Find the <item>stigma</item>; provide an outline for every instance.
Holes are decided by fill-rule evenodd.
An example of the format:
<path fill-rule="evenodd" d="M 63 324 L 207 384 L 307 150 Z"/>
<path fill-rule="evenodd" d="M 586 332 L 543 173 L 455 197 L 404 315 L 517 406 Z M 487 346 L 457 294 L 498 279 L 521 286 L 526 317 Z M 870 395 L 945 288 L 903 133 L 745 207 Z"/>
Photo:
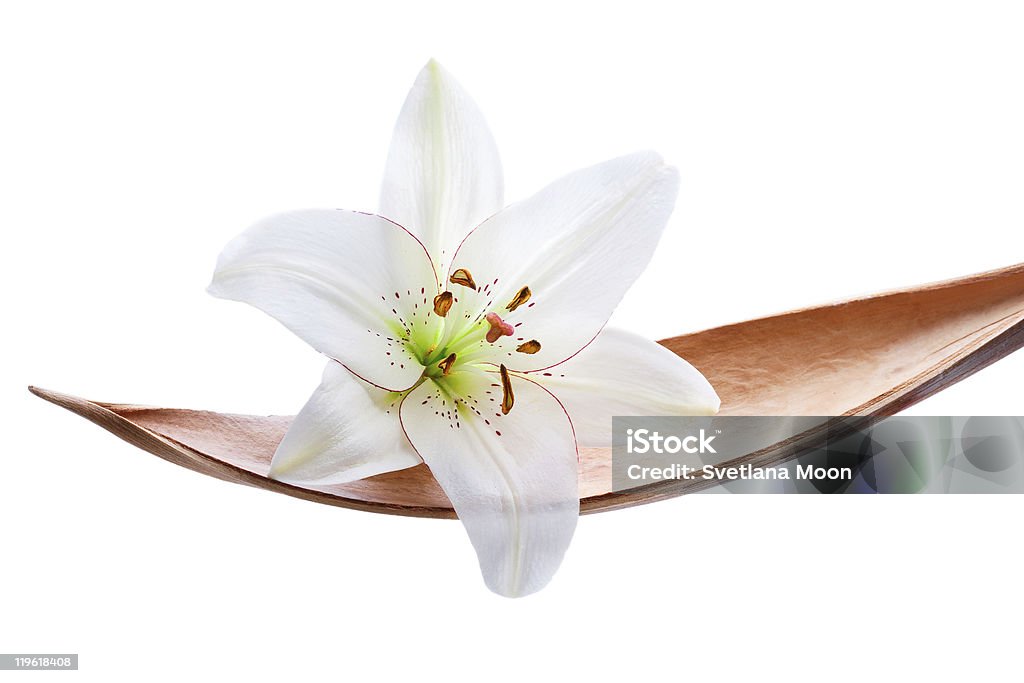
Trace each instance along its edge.
<path fill-rule="evenodd" d="M 489 343 L 493 343 L 503 336 L 512 336 L 514 332 L 513 326 L 505 322 L 495 312 L 490 312 L 484 317 L 490 327 L 486 335 L 486 339 Z"/>

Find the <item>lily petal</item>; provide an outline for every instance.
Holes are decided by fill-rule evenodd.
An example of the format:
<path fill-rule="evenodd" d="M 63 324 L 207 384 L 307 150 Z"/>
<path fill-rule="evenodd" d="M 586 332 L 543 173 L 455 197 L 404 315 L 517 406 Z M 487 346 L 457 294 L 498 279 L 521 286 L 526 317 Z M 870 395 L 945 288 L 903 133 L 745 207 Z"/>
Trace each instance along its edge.
<path fill-rule="evenodd" d="M 440 279 L 446 278 L 451 257 L 460 242 L 470 230 L 503 206 L 503 173 L 496 145 L 482 115 L 475 104 L 453 77 L 432 59 L 421 71 L 408 95 L 396 124 L 389 152 L 380 199 L 380 213 L 403 225 L 422 240 L 434 261 Z"/>
<path fill-rule="evenodd" d="M 719 410 L 720 399 L 706 378 L 692 365 L 659 344 L 634 334 L 614 329 L 605 329 L 580 353 L 564 363 L 543 372 L 529 373 L 529 377 L 550 390 L 565 407 L 571 418 L 579 445 L 585 447 L 610 447 L 612 443 L 612 416 L 658 416 L 713 415 Z"/>
<path fill-rule="evenodd" d="M 592 340 L 599 332 L 630 285 L 648 264 L 673 207 L 679 183 L 676 169 L 665 166 L 657 154 L 645 152 L 619 158 L 567 175 L 523 202 L 509 206 L 483 223 L 468 236 L 453 259 L 453 267 L 471 270 L 479 284 L 479 291 L 460 291 L 450 317 L 474 321 L 495 310 L 516 332 L 499 340 L 499 354 L 509 368 L 523 371 L 542 369 L 566 360 Z M 535 339 L 541 347 L 534 353 L 515 353 L 518 344 Z M 481 353 L 493 353 L 495 349 L 479 349 Z"/>
<path fill-rule="evenodd" d="M 385 391 L 359 380 L 338 363 L 330 362 L 325 369 L 321 384 L 294 420 L 273 457 L 269 477 L 292 484 L 312 486 L 344 483 L 383 473 L 415 466 L 422 462 L 401 430 L 399 408 L 404 394 Z"/>
<path fill-rule="evenodd" d="M 375 215 L 339 210 L 307 210 L 278 215 L 257 223 L 227 245 L 220 256 L 209 292 L 215 296 L 251 304 L 272 316 L 319 351 L 341 363 L 362 378 L 384 389 L 403 390 L 413 385 L 422 373 L 422 365 L 404 340 L 409 337 L 433 341 L 442 324 L 428 303 L 437 293 L 432 265 L 421 243 L 401 226 Z"/>
<path fill-rule="evenodd" d="M 428 381 L 412 391 L 401 405 L 401 418 L 405 432 L 451 501 L 476 550 L 486 584 L 492 591 L 511 598 L 533 593 L 547 584 L 557 569 L 574 532 L 579 511 L 577 454 L 569 419 L 557 401 L 539 385 L 521 378 L 515 383 L 516 403 L 506 416 L 499 409 L 502 393 L 497 373 L 469 370 L 454 373 L 445 379 L 449 393 Z"/>

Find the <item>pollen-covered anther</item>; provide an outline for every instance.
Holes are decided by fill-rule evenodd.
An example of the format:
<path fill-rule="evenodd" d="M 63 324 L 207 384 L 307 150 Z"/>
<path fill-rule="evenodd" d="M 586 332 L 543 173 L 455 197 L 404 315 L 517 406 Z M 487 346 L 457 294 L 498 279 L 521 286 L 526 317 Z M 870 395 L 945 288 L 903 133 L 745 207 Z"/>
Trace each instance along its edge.
<path fill-rule="evenodd" d="M 451 309 L 454 297 L 450 291 L 445 291 L 433 298 L 433 309 L 436 314 L 442 317 L 445 317 Z"/>
<path fill-rule="evenodd" d="M 503 363 L 500 367 L 500 373 L 503 395 L 501 405 L 501 410 L 502 414 L 507 415 L 511 410 L 514 404 L 514 394 L 512 388 L 509 374 L 507 369 Z"/>
<path fill-rule="evenodd" d="M 517 346 L 516 351 L 527 354 L 534 354 L 540 351 L 542 345 L 536 340 L 531 340 Z"/>
<path fill-rule="evenodd" d="M 467 287 L 474 290 L 477 289 L 475 282 L 471 274 L 467 269 L 459 268 L 452 273 L 449 279 L 451 283 Z"/>
<path fill-rule="evenodd" d="M 496 342 L 501 336 L 510 336 L 514 334 L 514 327 L 504 321 L 496 313 L 492 312 L 485 315 L 485 320 L 491 326 L 486 335 L 487 342 L 492 343 Z"/>
<path fill-rule="evenodd" d="M 532 292 L 528 286 L 523 286 L 516 294 L 510 302 L 506 305 L 506 309 L 511 312 L 521 305 L 525 303 L 530 299 Z"/>
<path fill-rule="evenodd" d="M 443 371 L 443 375 L 448 375 L 451 371 L 456 361 L 457 357 L 455 353 L 451 353 L 443 360 L 437 366 Z"/>

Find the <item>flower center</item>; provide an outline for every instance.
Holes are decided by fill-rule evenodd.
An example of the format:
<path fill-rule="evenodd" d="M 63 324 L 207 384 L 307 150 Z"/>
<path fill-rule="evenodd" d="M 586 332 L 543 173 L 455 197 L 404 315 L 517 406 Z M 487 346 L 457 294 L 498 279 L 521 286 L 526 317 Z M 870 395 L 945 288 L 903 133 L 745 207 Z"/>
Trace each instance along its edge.
<path fill-rule="evenodd" d="M 511 356 L 512 349 L 503 345 L 501 340 L 507 337 L 515 341 L 514 351 L 529 355 L 539 353 L 542 344 L 536 339 L 515 338 L 516 330 L 522 322 L 517 323 L 504 319 L 502 315 L 514 317 L 516 310 L 529 302 L 533 294 L 529 286 L 521 286 L 500 310 L 493 307 L 496 292 L 490 291 L 498 284 L 498 280 L 479 286 L 469 269 L 457 268 L 449 276 L 451 288 L 437 294 L 426 308 L 429 315 L 435 315 L 443 319 L 443 324 L 437 326 L 435 333 L 425 337 L 408 337 L 408 348 L 420 361 L 424 367 L 423 378 L 433 381 L 444 391 L 455 378 L 449 378 L 460 366 L 479 365 L 492 369 L 497 365 L 499 377 L 502 396 L 500 407 L 502 415 L 507 414 L 515 404 L 510 372 L 498 358 Z"/>

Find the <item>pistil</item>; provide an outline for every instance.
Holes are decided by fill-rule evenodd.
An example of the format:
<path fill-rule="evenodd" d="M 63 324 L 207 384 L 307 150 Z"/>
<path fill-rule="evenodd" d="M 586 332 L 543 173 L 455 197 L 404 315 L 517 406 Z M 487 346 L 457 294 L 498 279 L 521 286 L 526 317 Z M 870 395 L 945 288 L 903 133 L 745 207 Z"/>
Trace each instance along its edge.
<path fill-rule="evenodd" d="M 490 343 L 494 343 L 502 336 L 511 336 L 515 333 L 513 326 L 505 322 L 495 312 L 490 312 L 484 318 L 491 327 L 486 334 L 486 340 Z"/>

